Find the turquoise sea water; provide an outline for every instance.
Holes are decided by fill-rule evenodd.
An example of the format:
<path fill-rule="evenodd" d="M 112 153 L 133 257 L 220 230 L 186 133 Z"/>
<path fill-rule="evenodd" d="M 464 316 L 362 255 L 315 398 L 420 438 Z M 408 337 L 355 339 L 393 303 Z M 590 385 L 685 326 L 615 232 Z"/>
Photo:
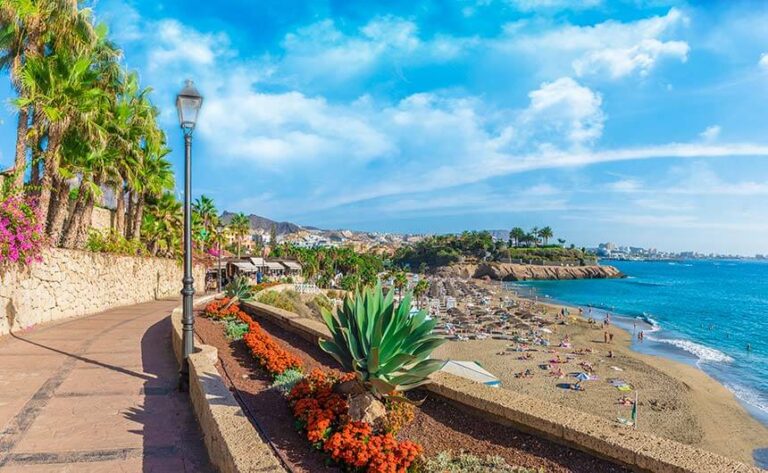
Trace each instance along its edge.
<path fill-rule="evenodd" d="M 585 307 L 592 306 L 593 317 L 601 321 L 605 311 L 611 312 L 615 321 L 629 331 L 645 329 L 646 337 L 644 344 L 634 340 L 633 348 L 641 352 L 660 355 L 697 366 L 718 380 L 734 393 L 754 417 L 768 425 L 768 261 L 747 261 L 704 260 L 700 261 L 660 262 L 606 261 L 602 263 L 616 266 L 629 277 L 625 279 L 527 282 L 514 284 L 533 291 L 538 295 Z M 767 462 L 766 451 L 755 452 L 761 463 Z"/>

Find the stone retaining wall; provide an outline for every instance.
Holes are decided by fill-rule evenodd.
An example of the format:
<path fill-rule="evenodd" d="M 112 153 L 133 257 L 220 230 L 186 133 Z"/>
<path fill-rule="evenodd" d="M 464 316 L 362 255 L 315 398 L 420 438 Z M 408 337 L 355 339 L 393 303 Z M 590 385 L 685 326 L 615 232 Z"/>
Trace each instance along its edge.
<path fill-rule="evenodd" d="M 211 462 L 220 473 L 236 473 L 281 472 L 286 471 L 271 448 L 258 433 L 243 412 L 239 404 L 224 382 L 216 366 L 218 355 L 216 348 L 196 341 L 196 351 L 189 356 L 190 397 L 194 410 L 204 436 L 204 440 Z M 180 306 L 171 313 L 172 336 L 171 338 L 177 362 L 181 363 L 182 310 Z M 194 301 L 197 305 L 211 300 L 215 296 L 208 296 Z"/>
<path fill-rule="evenodd" d="M 178 295 L 181 288 L 182 268 L 177 261 L 168 259 L 124 256 L 76 250 L 50 249 L 43 254 L 43 261 L 24 267 L 14 266 L 0 270 L 0 335 L 30 327 L 34 325 L 70 317 L 92 314 L 117 306 L 133 304 Z M 202 266 L 195 266 L 194 273 L 197 291 L 203 291 L 205 270 Z"/>
<path fill-rule="evenodd" d="M 730 472 L 759 473 L 763 470 L 698 448 L 621 426 L 609 420 L 509 390 L 490 387 L 445 373 L 438 373 L 433 378 L 433 382 L 425 386 L 426 389 L 452 403 L 461 405 L 495 422 L 510 425 L 570 447 L 619 463 L 639 472 L 674 473 L 719 473 Z M 323 322 L 256 302 L 241 303 L 244 310 L 254 316 L 266 318 L 280 326 L 314 342 L 319 338 L 331 338 Z"/>

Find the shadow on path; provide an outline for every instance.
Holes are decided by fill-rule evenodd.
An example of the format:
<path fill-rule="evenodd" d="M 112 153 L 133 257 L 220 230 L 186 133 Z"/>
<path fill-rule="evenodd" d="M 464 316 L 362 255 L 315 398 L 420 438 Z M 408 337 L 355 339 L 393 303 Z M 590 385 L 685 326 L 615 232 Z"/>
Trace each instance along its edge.
<path fill-rule="evenodd" d="M 204 473 L 215 472 L 208 459 L 201 431 L 194 416 L 188 393 L 180 393 L 177 389 L 178 367 L 171 347 L 170 328 L 170 320 L 166 317 L 149 327 L 141 339 L 142 361 L 143 371 L 149 376 L 143 387 L 143 405 L 129 408 L 124 415 L 129 419 L 142 425 L 142 429 L 136 432 L 143 438 L 142 470 L 144 473 L 155 472 L 197 472 Z"/>

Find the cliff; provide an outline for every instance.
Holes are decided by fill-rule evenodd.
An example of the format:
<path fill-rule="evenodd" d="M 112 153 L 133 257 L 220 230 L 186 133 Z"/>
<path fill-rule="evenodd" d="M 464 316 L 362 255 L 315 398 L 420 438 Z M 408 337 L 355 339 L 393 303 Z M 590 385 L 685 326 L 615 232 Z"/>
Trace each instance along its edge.
<path fill-rule="evenodd" d="M 618 269 L 612 266 L 591 265 L 587 266 L 550 266 L 501 263 L 495 263 L 465 264 L 459 264 L 437 269 L 437 274 L 448 277 L 479 278 L 487 277 L 493 280 L 513 281 L 530 280 L 554 280 L 619 278 L 624 276 Z"/>

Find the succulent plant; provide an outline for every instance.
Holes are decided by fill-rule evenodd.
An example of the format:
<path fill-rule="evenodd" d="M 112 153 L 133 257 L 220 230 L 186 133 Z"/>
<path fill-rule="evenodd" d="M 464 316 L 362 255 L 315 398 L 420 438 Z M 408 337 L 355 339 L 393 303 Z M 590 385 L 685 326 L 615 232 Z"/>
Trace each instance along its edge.
<path fill-rule="evenodd" d="M 255 296 L 255 292 L 250 280 L 245 276 L 237 276 L 224 288 L 226 296 L 231 299 L 225 308 L 227 308 L 231 305 L 239 301 L 245 301 L 252 300 Z"/>
<path fill-rule="evenodd" d="M 332 339 L 319 341 L 321 348 L 337 360 L 345 370 L 355 373 L 359 382 L 377 397 L 388 396 L 394 391 L 405 391 L 426 383 L 429 375 L 442 368 L 444 361 L 428 358 L 434 350 L 446 340 L 431 334 L 436 322 L 428 319 L 425 310 L 411 315 L 411 293 L 406 294 L 397 307 L 394 302 L 394 291 L 390 291 L 384 297 L 381 285 L 377 284 L 374 288 L 360 290 L 346 298 L 342 306 L 337 309 L 335 316 L 326 310 L 322 310 L 323 318 L 332 335 Z"/>

